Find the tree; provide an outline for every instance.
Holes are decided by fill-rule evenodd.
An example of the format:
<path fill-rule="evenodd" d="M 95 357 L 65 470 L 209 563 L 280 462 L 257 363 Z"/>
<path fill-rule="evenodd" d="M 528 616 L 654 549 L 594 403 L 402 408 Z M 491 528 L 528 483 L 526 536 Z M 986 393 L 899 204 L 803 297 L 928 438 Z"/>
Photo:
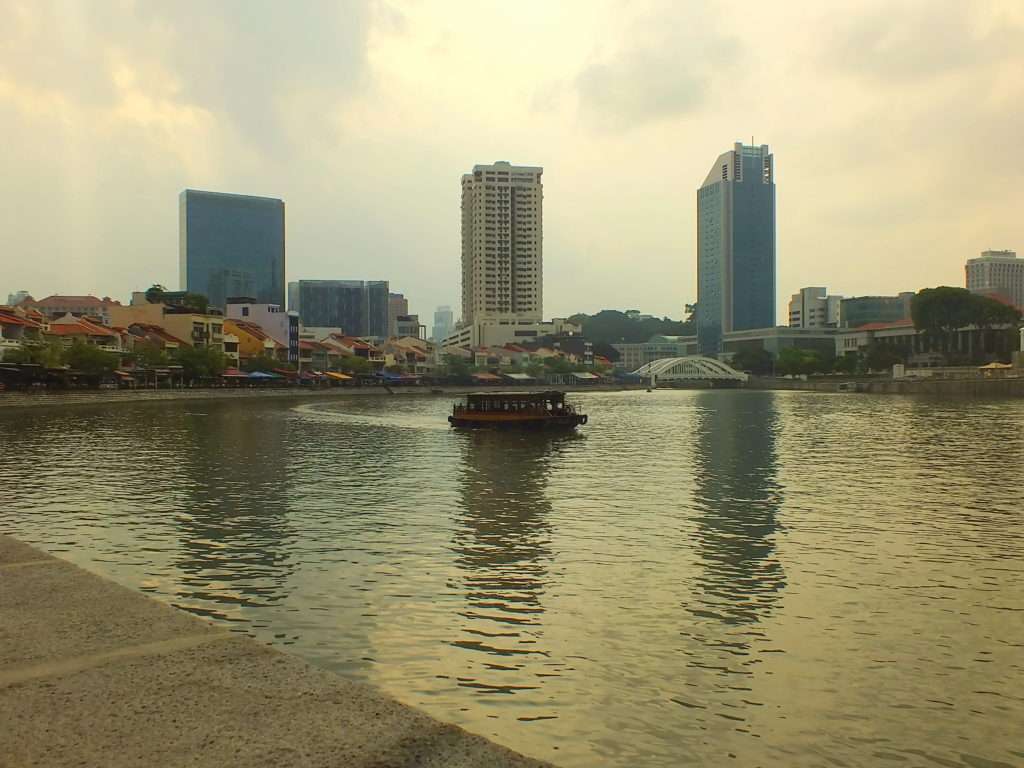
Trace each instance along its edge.
<path fill-rule="evenodd" d="M 544 367 L 542 363 L 535 359 L 531 359 L 526 368 L 526 373 L 533 378 L 540 378 L 544 371 Z"/>
<path fill-rule="evenodd" d="M 573 372 L 574 367 L 564 356 L 552 356 L 544 359 L 544 365 L 548 372 L 554 374 L 567 374 Z"/>
<path fill-rule="evenodd" d="M 65 350 L 64 361 L 72 369 L 94 377 L 110 373 L 118 366 L 119 358 L 117 354 L 102 350 L 97 347 L 76 339 L 72 345 Z"/>
<path fill-rule="evenodd" d="M 923 289 L 914 296 L 911 303 L 912 320 L 916 329 L 939 342 L 942 351 L 949 352 L 951 334 L 956 330 L 972 326 L 986 330 L 996 325 L 1013 324 L 1020 320 L 1021 314 L 1019 310 L 986 296 L 975 294 L 963 288 L 941 286 L 936 288 Z"/>
<path fill-rule="evenodd" d="M 209 302 L 208 298 L 204 295 L 190 292 L 185 294 L 182 300 L 182 306 L 191 309 L 198 314 L 206 314 L 208 310 Z"/>
<path fill-rule="evenodd" d="M 731 366 L 739 370 L 744 371 L 757 375 L 766 375 L 771 373 L 773 368 L 773 359 L 771 353 L 763 349 L 742 349 L 733 356 Z"/>
<path fill-rule="evenodd" d="M 146 300 L 150 303 L 160 303 L 163 299 L 163 295 L 168 291 L 163 285 L 155 284 L 145 291 Z"/>
<path fill-rule="evenodd" d="M 134 355 L 137 364 L 147 368 L 163 367 L 169 363 L 169 357 L 163 348 L 155 343 L 138 341 L 134 346 Z"/>
<path fill-rule="evenodd" d="M 472 367 L 467 359 L 458 355 L 448 354 L 444 356 L 444 371 L 446 376 L 457 381 L 464 381 L 469 379 L 472 372 Z"/>
<path fill-rule="evenodd" d="M 583 335 L 595 345 L 595 352 L 598 344 L 629 343 L 646 342 L 652 335 L 691 335 L 696 331 L 693 323 L 676 321 L 666 317 L 662 318 L 632 319 L 623 312 L 615 310 L 602 310 L 593 316 L 581 313 L 569 317 L 569 321 L 581 325 Z"/>
<path fill-rule="evenodd" d="M 185 379 L 192 381 L 214 378 L 223 373 L 225 366 L 225 359 L 223 354 L 215 348 L 209 347 L 183 347 L 178 349 L 175 357 L 178 364 L 182 366 L 183 375 Z"/>
<path fill-rule="evenodd" d="M 51 341 L 47 343 L 35 344 L 27 344 L 15 349 L 5 352 L 4 362 L 38 365 L 49 368 L 61 367 L 64 363 L 64 346 L 58 341 Z"/>
<path fill-rule="evenodd" d="M 860 365 L 859 355 L 856 353 L 848 353 L 835 358 L 833 367 L 836 372 L 848 375 L 853 375 L 858 372 Z"/>
<path fill-rule="evenodd" d="M 255 357 L 246 359 L 242 364 L 242 368 L 247 372 L 259 371 L 262 372 L 271 372 L 276 369 L 285 367 L 280 361 L 271 356 L 265 354 Z"/>
<path fill-rule="evenodd" d="M 815 351 L 789 347 L 780 351 L 776 364 L 776 372 L 781 375 L 809 375 L 826 369 L 822 357 Z M 827 365 L 831 367 L 831 360 Z"/>
<path fill-rule="evenodd" d="M 903 357 L 885 344 L 872 343 L 868 348 L 865 354 L 864 363 L 869 371 L 877 371 L 890 370 L 893 365 L 903 362 Z"/>

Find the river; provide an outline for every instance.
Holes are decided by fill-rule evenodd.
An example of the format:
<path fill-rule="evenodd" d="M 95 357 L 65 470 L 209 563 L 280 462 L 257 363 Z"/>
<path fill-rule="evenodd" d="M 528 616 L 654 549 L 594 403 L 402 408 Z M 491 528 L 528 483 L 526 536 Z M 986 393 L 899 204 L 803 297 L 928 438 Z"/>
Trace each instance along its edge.
<path fill-rule="evenodd" d="M 456 433 L 446 426 L 449 398 L 414 397 L 118 404 L 0 411 L 1 529 L 104 575 L 383 689 L 400 699 L 527 754 L 567 767 L 884 765 L 989 767 L 1024 765 L 1024 400 L 949 401 L 881 396 L 739 391 L 659 391 L 584 394 L 573 397 L 591 419 L 575 436 Z"/>

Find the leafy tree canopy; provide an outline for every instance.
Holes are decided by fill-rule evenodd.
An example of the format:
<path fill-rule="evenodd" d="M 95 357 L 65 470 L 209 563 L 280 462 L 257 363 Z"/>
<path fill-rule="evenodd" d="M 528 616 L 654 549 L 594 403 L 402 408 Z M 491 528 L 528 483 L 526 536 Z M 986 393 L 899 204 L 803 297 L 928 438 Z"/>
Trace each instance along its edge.
<path fill-rule="evenodd" d="M 95 346 L 84 343 L 80 340 L 76 340 L 71 346 L 66 349 L 63 356 L 64 362 L 73 369 L 89 375 L 100 375 L 111 372 L 116 368 L 119 361 L 119 355 L 102 350 Z"/>
<path fill-rule="evenodd" d="M 225 359 L 223 354 L 214 348 L 210 347 L 183 347 L 177 350 L 175 357 L 177 363 L 182 366 L 183 377 L 192 381 L 213 378 L 222 374 L 225 367 Z"/>
<path fill-rule="evenodd" d="M 731 363 L 732 367 L 742 371 L 749 372 L 756 375 L 762 375 L 771 374 L 773 367 L 773 359 L 771 353 L 763 349 L 742 349 L 734 355 Z"/>
<path fill-rule="evenodd" d="M 569 320 L 582 326 L 583 335 L 596 346 L 601 344 L 646 342 L 652 335 L 665 335 L 670 336 L 691 335 L 695 334 L 695 325 L 691 322 L 680 322 L 668 318 L 632 319 L 623 312 L 615 310 L 603 310 L 594 315 L 580 314 L 573 315 Z"/>
<path fill-rule="evenodd" d="M 936 335 L 942 335 L 972 325 L 983 328 L 1017 322 L 1021 316 L 1020 311 L 989 297 L 972 293 L 964 288 L 942 286 L 920 290 L 912 299 L 911 314 L 915 328 Z"/>

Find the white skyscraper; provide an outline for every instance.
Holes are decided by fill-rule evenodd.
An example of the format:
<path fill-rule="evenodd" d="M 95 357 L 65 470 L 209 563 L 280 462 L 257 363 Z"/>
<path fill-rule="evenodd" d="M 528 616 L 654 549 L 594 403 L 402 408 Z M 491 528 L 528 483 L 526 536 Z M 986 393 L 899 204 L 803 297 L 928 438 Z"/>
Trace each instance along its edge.
<path fill-rule="evenodd" d="M 969 259 L 966 264 L 966 286 L 971 292 L 998 296 L 1011 302 L 1017 307 L 1024 308 L 1024 259 L 1017 258 L 1016 253 L 1008 250 L 998 251 L 989 250 L 981 253 L 980 257 Z"/>
<path fill-rule="evenodd" d="M 462 176 L 462 325 L 467 326 L 486 324 L 505 324 L 527 321 L 536 322 L 542 320 L 543 266 L 542 250 L 543 236 L 543 203 L 542 168 L 514 166 L 506 162 L 497 162 L 492 165 L 475 165 L 472 172 Z"/>

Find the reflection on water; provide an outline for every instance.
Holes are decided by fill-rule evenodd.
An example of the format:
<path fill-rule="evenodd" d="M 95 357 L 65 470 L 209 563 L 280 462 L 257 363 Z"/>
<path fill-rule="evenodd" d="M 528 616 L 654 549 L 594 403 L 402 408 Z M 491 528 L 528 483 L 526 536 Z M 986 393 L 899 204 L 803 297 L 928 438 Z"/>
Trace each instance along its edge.
<path fill-rule="evenodd" d="M 540 434 L 513 434 L 479 431 L 462 435 L 462 471 L 458 481 L 461 501 L 453 545 L 461 575 L 461 590 L 468 607 L 462 615 L 468 620 L 454 646 L 498 656 L 486 666 L 494 672 L 492 683 L 477 679 L 460 684 L 493 693 L 507 693 L 532 687 L 504 683 L 500 673 L 522 669 L 518 656 L 543 654 L 541 617 L 550 551 L 551 506 L 546 494 L 549 453 L 561 438 Z"/>
<path fill-rule="evenodd" d="M 286 452 L 288 421 L 270 418 L 240 418 L 236 410 L 211 409 L 187 413 L 184 422 L 185 449 L 181 453 L 185 497 L 183 509 L 175 515 L 181 546 L 175 562 L 182 574 L 176 604 L 196 614 L 241 621 L 237 607 L 254 608 L 275 604 L 285 599 L 289 593 L 288 580 L 295 567 L 288 550 L 294 536 L 288 521 L 289 472 Z"/>
<path fill-rule="evenodd" d="M 776 438 L 779 427 L 773 392 L 749 392 L 746 397 L 723 401 L 718 392 L 704 392 L 695 397 L 699 411 L 696 427 L 695 501 L 702 569 L 698 582 L 702 591 L 701 605 L 692 609 L 696 615 L 714 618 L 728 624 L 757 622 L 779 598 L 779 593 L 785 586 L 785 571 L 775 555 L 774 537 L 779 527 L 777 516 L 784 497 L 777 480 Z"/>
<path fill-rule="evenodd" d="M 599 765 L 639 768 L 682 764 L 795 766 L 903 764 L 998 768 L 1024 763 L 1015 723 L 1024 722 L 1024 530 L 1021 513 L 1024 401 L 965 403 L 903 398 L 733 391 L 655 392 L 580 395 L 590 421 L 578 436 L 459 434 L 446 428 L 449 400 L 429 397 L 344 397 L 292 407 L 286 401 L 169 403 L 56 409 L 0 409 L 4 503 L 0 508 L 0 528 L 162 599 L 289 649 L 329 669 L 369 681 L 441 718 L 568 768 Z"/>

